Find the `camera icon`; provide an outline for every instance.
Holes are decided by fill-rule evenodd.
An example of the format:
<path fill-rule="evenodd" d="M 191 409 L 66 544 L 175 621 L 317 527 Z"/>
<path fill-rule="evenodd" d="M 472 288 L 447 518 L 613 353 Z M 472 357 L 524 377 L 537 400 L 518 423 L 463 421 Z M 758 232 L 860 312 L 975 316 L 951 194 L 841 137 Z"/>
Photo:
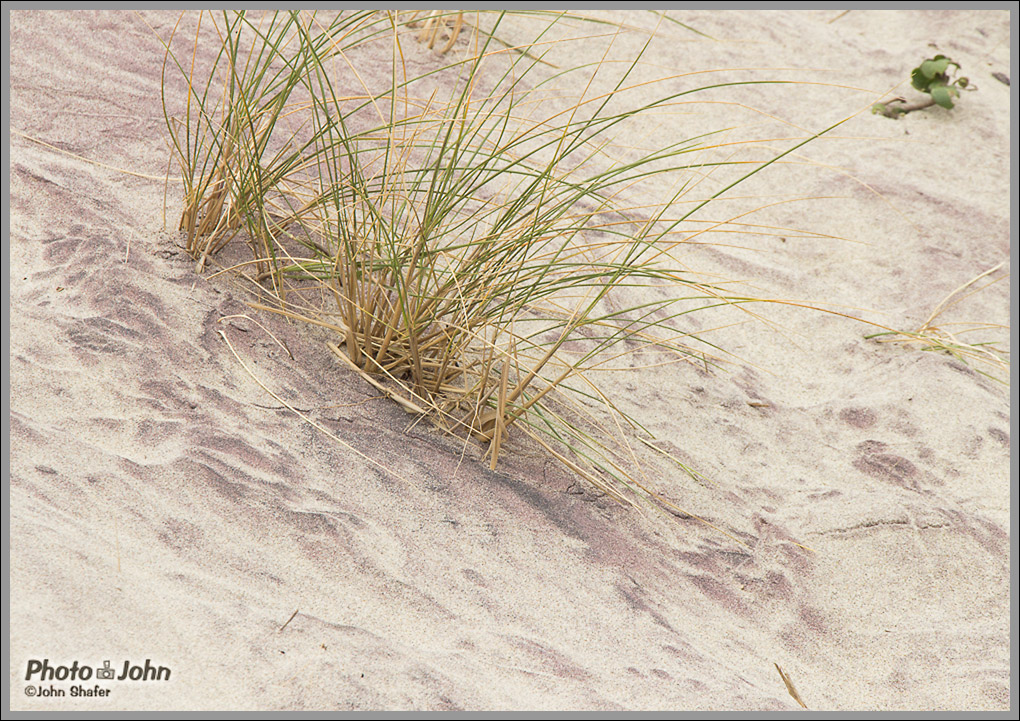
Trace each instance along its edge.
<path fill-rule="evenodd" d="M 96 678 L 102 680 L 109 680 L 114 678 L 115 672 L 111 665 L 111 661 L 105 660 L 103 668 L 96 668 Z"/>

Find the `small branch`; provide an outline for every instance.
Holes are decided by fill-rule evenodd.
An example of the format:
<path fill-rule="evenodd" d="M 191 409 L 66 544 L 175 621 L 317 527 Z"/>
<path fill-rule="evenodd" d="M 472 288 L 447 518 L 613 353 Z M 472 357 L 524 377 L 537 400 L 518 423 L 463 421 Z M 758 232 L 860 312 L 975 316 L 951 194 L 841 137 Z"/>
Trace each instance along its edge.
<path fill-rule="evenodd" d="M 925 99 L 917 101 L 913 103 L 907 103 L 905 99 L 900 97 L 895 98 L 884 103 L 879 103 L 874 106 L 874 112 L 890 118 L 896 119 L 900 116 L 916 110 L 924 109 L 936 104 L 935 100 L 930 96 Z M 893 107 L 892 103 L 899 104 Z"/>

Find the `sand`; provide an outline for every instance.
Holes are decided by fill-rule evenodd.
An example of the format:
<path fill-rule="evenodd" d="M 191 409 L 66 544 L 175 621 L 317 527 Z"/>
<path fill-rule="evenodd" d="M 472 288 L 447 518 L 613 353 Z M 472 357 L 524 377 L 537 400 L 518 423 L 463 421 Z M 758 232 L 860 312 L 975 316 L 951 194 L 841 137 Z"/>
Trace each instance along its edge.
<path fill-rule="evenodd" d="M 159 89 L 162 52 L 151 28 L 167 34 L 177 14 L 13 11 L 10 17 L 10 705 L 13 710 L 209 709 L 292 710 L 736 710 L 797 710 L 775 665 L 781 666 L 811 710 L 1007 710 L 1010 706 L 1010 388 L 945 355 L 863 338 L 875 329 L 837 316 L 782 306 L 761 309 L 775 325 L 746 322 L 714 331 L 710 339 L 743 359 L 708 374 L 688 364 L 607 375 L 600 382 L 673 453 L 713 481 L 698 485 L 665 457 L 635 443 L 642 464 L 664 496 L 717 526 L 625 508 L 601 498 L 536 449 L 520 442 L 495 471 L 390 402 L 329 356 L 318 333 L 248 309 L 245 294 L 230 277 L 197 275 L 175 232 L 180 186 L 163 184 L 168 158 Z M 698 270 L 745 281 L 761 296 L 813 301 L 898 328 L 917 327 L 951 290 L 1010 257 L 1010 88 L 992 73 L 1010 74 L 1012 42 L 1008 12 L 856 11 L 674 12 L 713 41 L 674 25 L 661 28 L 649 74 L 713 68 L 794 68 L 771 74 L 826 85 L 732 88 L 714 98 L 757 108 L 785 123 L 733 106 L 647 123 L 647 143 L 732 118 L 750 135 L 791 139 L 855 114 L 902 81 L 919 61 L 938 51 L 953 57 L 976 86 L 950 113 L 936 107 L 893 121 L 864 111 L 833 132 L 741 188 L 739 195 L 819 198 L 762 210 L 753 220 L 823 235 L 773 234 L 693 247 L 683 261 Z M 110 690 L 108 697 L 70 697 L 71 681 L 25 681 L 30 661 L 57 665 L 154 665 L 170 669 L 169 680 L 82 682 Z M 1006 279 L 966 299 L 945 320 L 1009 324 L 1010 286 Z M 637 28 L 617 40 L 622 55 L 645 42 L 652 15 L 613 13 Z M 223 339 L 270 389 L 342 442 L 303 421 L 255 382 Z M 595 43 L 559 60 L 576 63 L 601 47 Z M 719 205 L 718 220 L 730 217 L 749 205 Z M 67 691 L 66 696 L 29 696 L 40 687 Z M 706 329 L 729 322 L 723 316 L 698 320 Z M 290 356 L 252 318 L 286 343 Z M 988 334 L 1008 347 L 1009 331 Z"/>

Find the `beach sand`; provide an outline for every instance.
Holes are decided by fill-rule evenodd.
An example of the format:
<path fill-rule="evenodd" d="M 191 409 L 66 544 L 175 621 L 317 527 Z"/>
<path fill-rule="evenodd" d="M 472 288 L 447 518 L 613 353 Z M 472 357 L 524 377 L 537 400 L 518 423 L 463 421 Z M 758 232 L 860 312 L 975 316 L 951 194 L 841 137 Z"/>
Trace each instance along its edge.
<path fill-rule="evenodd" d="M 634 442 L 635 453 L 662 496 L 715 526 L 612 504 L 526 442 L 512 442 L 496 471 L 385 399 L 326 352 L 321 333 L 249 309 L 237 280 L 197 273 L 176 232 L 181 186 L 164 183 L 169 155 L 160 96 L 161 45 L 177 14 L 15 11 L 10 14 L 10 701 L 12 710 L 210 709 L 327 710 L 409 709 L 788 710 L 799 708 L 776 668 L 781 666 L 811 710 L 1007 710 L 1010 706 L 1010 389 L 945 354 L 863 338 L 876 329 L 842 317 L 788 306 L 760 307 L 772 325 L 724 315 L 698 318 L 712 341 L 740 358 L 711 373 L 687 364 L 602 375 L 598 382 L 658 438 L 659 446 L 712 480 L 697 484 L 668 458 Z M 740 196 L 816 198 L 760 210 L 748 221 L 807 232 L 718 237 L 691 248 L 682 261 L 698 271 L 745 282 L 756 295 L 818 303 L 897 328 L 917 327 L 948 293 L 1010 257 L 1010 88 L 992 73 L 1010 74 L 1012 42 L 1007 11 L 676 12 L 675 17 L 710 38 L 667 23 L 649 52 L 649 74 L 760 67 L 752 76 L 793 78 L 818 85 L 733 87 L 717 94 L 720 116 L 704 104 L 648 119 L 645 144 L 733 121 L 778 153 L 802 137 L 868 107 L 936 51 L 953 57 L 976 87 L 950 112 L 934 107 L 895 121 L 865 112 L 737 189 Z M 110 689 L 108 697 L 71 698 L 69 681 L 25 680 L 28 664 L 45 659 L 52 665 L 151 664 L 171 670 L 169 680 L 82 682 Z M 1010 284 L 1004 279 L 950 309 L 944 320 L 1009 325 Z M 615 41 L 622 56 L 641 46 L 656 21 L 652 14 L 616 12 L 611 17 L 636 27 Z M 766 200 L 709 208 L 704 217 L 723 221 Z M 579 63 L 604 46 L 594 43 L 556 57 Z M 256 383 L 252 375 L 335 438 L 310 425 Z M 425 48 L 407 43 L 421 63 L 441 62 Z M 38 687 L 68 691 L 67 696 L 29 696 Z M 1009 331 L 990 329 L 986 335 L 1008 346 Z"/>

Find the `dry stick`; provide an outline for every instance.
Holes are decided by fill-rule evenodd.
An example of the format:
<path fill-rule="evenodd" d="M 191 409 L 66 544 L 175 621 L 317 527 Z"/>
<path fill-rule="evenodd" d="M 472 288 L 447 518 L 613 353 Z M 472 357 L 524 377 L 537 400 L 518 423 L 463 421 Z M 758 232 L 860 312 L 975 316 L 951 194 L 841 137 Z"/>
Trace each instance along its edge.
<path fill-rule="evenodd" d="M 264 384 L 251 370 L 238 354 L 223 331 L 217 330 L 226 343 L 231 352 L 244 369 L 259 386 L 280 403 L 310 425 L 338 442 L 342 445 L 381 470 L 407 485 L 411 485 L 409 481 L 351 445 L 331 432 L 320 424 L 311 419 L 288 403 Z"/>
<path fill-rule="evenodd" d="M 929 96 L 926 100 L 920 100 L 913 103 L 907 103 L 905 99 L 901 97 L 894 98 L 882 104 L 882 110 L 877 112 L 886 117 L 895 119 L 900 115 L 906 114 L 913 111 L 923 109 L 936 104 L 935 99 Z M 890 104 L 900 103 L 894 107 Z"/>

